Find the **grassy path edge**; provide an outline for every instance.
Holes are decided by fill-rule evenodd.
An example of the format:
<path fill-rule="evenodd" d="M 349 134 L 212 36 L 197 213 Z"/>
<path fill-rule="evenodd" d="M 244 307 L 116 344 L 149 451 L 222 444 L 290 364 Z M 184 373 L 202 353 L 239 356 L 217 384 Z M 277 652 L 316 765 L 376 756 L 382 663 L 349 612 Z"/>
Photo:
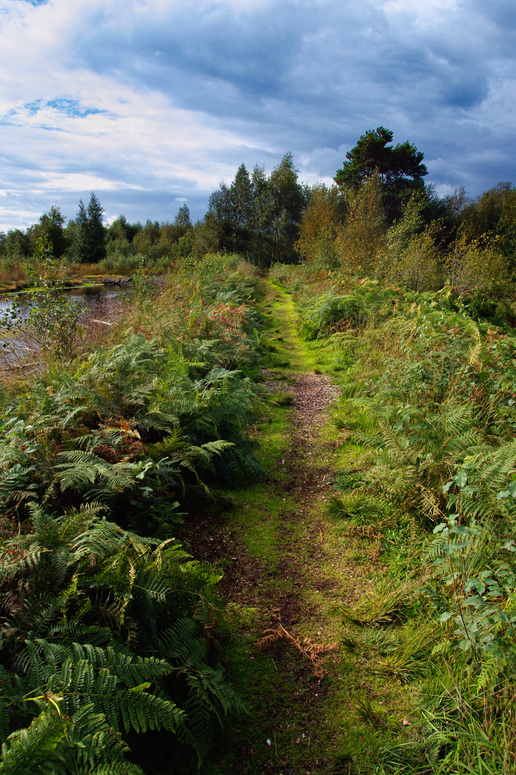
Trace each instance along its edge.
<path fill-rule="evenodd" d="M 396 683 L 369 672 L 368 658 L 343 648 L 347 628 L 341 611 L 361 597 L 381 572 L 374 542 L 358 539 L 328 515 L 326 504 L 333 480 L 348 463 L 349 454 L 330 418 L 338 393 L 328 377 L 316 374 L 317 352 L 298 337 L 294 301 L 285 291 L 267 282 L 268 340 L 275 354 L 265 376 L 270 398 L 258 430 L 260 457 L 271 477 L 236 495 L 237 507 L 225 517 L 222 533 L 224 579 L 221 587 L 234 635 L 228 649 L 228 659 L 238 689 L 249 705 L 249 716 L 234 725 L 228 737 L 221 742 L 218 761 L 203 770 L 207 775 L 230 773 L 304 773 L 375 772 L 372 762 L 381 743 L 397 738 L 408 707 L 408 693 Z M 321 390 L 328 393 L 321 403 Z"/>

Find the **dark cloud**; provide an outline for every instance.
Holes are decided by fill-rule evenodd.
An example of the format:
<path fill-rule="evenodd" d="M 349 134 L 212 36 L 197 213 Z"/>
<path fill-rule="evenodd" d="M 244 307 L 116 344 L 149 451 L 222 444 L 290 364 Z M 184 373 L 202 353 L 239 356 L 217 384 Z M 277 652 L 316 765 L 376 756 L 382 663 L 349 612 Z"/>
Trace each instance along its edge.
<path fill-rule="evenodd" d="M 43 136 L 40 157 L 70 175 L 83 173 L 106 183 L 98 193 L 114 215 L 126 207 L 129 220 L 141 208 L 141 218 L 168 219 L 169 202 L 184 196 L 198 217 L 219 180 L 231 178 L 240 163 L 264 165 L 268 171 L 290 150 L 301 174 L 313 182 L 319 177 L 331 178 L 361 134 L 382 124 L 394 131 L 394 142 L 410 141 L 424 152 L 431 179 L 445 191 L 465 183 L 473 196 L 503 180 L 516 180 L 513 133 L 516 66 L 516 5 L 505 0 L 461 0 L 447 4 L 406 0 L 249 0 L 238 5 L 227 0 L 192 3 L 136 3 L 129 0 L 125 6 L 115 0 L 76 0 L 80 22 L 61 33 L 60 59 L 41 59 L 43 69 L 51 65 L 62 69 L 62 87 L 52 94 L 21 96 L 19 106 L 8 109 L 0 122 L 20 128 L 31 141 Z M 16 145 L 12 134 L 11 170 L 34 170 L 36 153 L 23 161 L 24 148 Z M 106 86 L 97 104 L 94 87 L 86 89 L 87 73 Z M 132 98 L 141 114 L 124 119 L 124 103 Z M 196 121 L 199 127 L 198 154 L 188 141 Z M 120 153 L 109 127 L 120 125 Z M 15 180 L 14 173 L 6 185 L 16 191 L 23 175 Z M 48 11 L 57 10 L 65 0 L 50 0 Z M 43 137 L 55 131 L 55 148 Z M 72 156 L 76 147 L 84 148 L 80 158 Z M 77 137 L 88 128 L 82 147 Z M 159 124 L 170 113 L 170 126 Z M 77 199 L 89 192 L 77 189 Z M 112 88 L 112 102 L 104 95 Z M 19 72 L 14 61 L 9 72 Z M 48 9 L 39 9 L 40 21 Z"/>

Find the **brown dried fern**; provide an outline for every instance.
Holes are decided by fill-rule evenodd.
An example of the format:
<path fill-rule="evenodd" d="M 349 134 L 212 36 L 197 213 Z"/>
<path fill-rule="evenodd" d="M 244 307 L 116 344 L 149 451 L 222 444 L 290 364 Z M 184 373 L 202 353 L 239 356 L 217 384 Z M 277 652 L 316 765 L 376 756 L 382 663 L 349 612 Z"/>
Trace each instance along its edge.
<path fill-rule="evenodd" d="M 298 639 L 288 632 L 279 621 L 276 627 L 265 630 L 256 645 L 260 650 L 269 647 L 282 640 L 285 640 L 292 644 L 301 654 L 309 660 L 312 665 L 314 671 L 314 675 L 319 678 L 323 678 L 327 672 L 323 664 L 327 655 L 335 650 L 335 645 L 329 645 L 314 643 L 308 638 Z"/>

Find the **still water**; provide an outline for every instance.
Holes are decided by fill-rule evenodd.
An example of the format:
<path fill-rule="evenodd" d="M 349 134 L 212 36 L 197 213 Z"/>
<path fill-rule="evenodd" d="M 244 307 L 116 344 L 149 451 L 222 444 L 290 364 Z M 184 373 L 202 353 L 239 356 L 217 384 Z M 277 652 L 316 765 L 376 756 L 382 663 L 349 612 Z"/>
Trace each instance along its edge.
<path fill-rule="evenodd" d="M 129 285 L 120 286 L 116 286 L 95 285 L 90 287 L 66 289 L 58 292 L 67 295 L 71 300 L 80 302 L 87 307 L 103 307 L 109 310 L 109 303 L 121 297 L 122 292 L 130 296 L 131 290 Z M 21 314 L 23 318 L 30 308 L 30 302 L 31 298 L 30 294 L 20 293 L 17 297 L 18 301 L 22 306 Z M 0 317 L 12 307 L 14 297 L 12 295 L 0 297 Z"/>

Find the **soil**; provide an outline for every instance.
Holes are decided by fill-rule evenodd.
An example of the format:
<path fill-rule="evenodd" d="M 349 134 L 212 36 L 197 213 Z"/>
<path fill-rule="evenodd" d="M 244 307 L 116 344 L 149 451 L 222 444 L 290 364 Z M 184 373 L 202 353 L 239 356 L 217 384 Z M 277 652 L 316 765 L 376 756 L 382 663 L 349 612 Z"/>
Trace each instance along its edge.
<path fill-rule="evenodd" d="M 274 392 L 285 390 L 294 396 L 291 413 L 289 453 L 278 462 L 284 472 L 280 480 L 272 470 L 270 480 L 271 494 L 278 496 L 285 495 L 289 498 L 280 539 L 285 546 L 279 550 L 282 556 L 278 573 L 283 579 L 288 578 L 300 591 L 279 596 L 262 582 L 270 577 L 267 568 L 249 554 L 234 530 L 222 521 L 215 525 L 212 520 L 198 520 L 189 535 L 193 554 L 215 564 L 222 558 L 231 558 L 231 563 L 225 563 L 223 578 L 217 588 L 223 598 L 244 606 L 257 607 L 269 622 L 279 621 L 286 625 L 295 624 L 304 605 L 300 604 L 300 593 L 310 582 L 320 591 L 335 585 L 332 579 L 317 578 L 322 553 L 323 527 L 314 514 L 315 504 L 325 497 L 330 486 L 331 468 L 313 465 L 321 457 L 318 433 L 327 418 L 328 411 L 340 392 L 329 377 L 317 374 L 302 374 L 288 381 L 269 383 Z M 301 548 L 291 525 L 305 520 L 311 517 Z"/>
<path fill-rule="evenodd" d="M 334 608 L 343 600 L 356 599 L 361 592 L 360 574 L 350 573 L 341 547 L 330 541 L 331 526 L 325 508 L 332 481 L 331 451 L 335 444 L 324 439 L 322 429 L 340 392 L 328 376 L 285 369 L 285 380 L 278 380 L 277 370 L 264 382 L 272 393 L 286 392 L 293 398 L 288 410 L 289 442 L 268 481 L 271 499 L 282 501 L 281 521 L 276 528 L 273 567 L 251 555 L 246 546 L 243 526 L 229 520 L 214 524 L 212 519 L 199 521 L 189 533 L 194 556 L 218 564 L 222 559 L 223 575 L 217 590 L 229 605 L 254 611 L 252 630 L 253 644 L 249 657 L 257 667 L 247 698 L 253 720 L 249 727 L 233 727 L 226 751 L 222 751 L 220 773 L 246 773 L 254 775 L 287 775 L 291 773 L 322 773 L 334 763 L 335 746 L 322 729 L 328 710 L 330 683 L 327 678 L 338 662 Z M 276 687 L 265 688 L 258 663 L 263 653 L 274 663 Z M 260 739 L 256 740 L 250 727 L 259 731 Z M 292 352 L 296 345 L 287 341 L 286 348 Z M 266 736 L 269 750 L 264 749 Z"/>

